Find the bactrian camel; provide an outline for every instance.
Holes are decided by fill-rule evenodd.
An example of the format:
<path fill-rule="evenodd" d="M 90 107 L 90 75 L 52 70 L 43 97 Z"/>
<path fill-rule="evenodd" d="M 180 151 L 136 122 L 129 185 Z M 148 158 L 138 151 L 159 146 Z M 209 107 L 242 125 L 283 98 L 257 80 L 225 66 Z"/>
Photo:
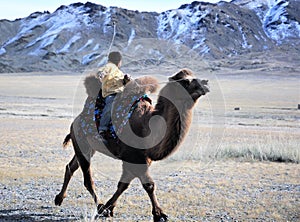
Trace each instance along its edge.
<path fill-rule="evenodd" d="M 177 149 L 183 140 L 187 132 L 192 120 L 192 110 L 199 98 L 209 92 L 207 84 L 208 80 L 201 80 L 195 77 L 191 70 L 187 69 L 182 69 L 178 73 L 174 74 L 160 91 L 155 106 L 151 105 L 150 101 L 146 99 L 140 101 L 136 106 L 125 128 L 119 136 L 119 139 L 108 137 L 106 143 L 103 143 L 97 131 L 97 127 L 93 120 L 95 116 L 93 112 L 87 112 L 87 108 L 84 108 L 82 112 L 73 122 L 70 128 L 70 133 L 65 137 L 64 146 L 71 140 L 75 151 L 75 155 L 66 167 L 63 186 L 60 192 L 55 199 L 55 205 L 61 205 L 65 197 L 68 184 L 73 174 L 80 166 L 82 170 L 84 178 L 84 185 L 93 197 L 99 215 L 108 217 L 113 215 L 113 211 L 117 201 L 120 196 L 128 187 L 130 183 L 134 178 L 139 178 L 151 201 L 153 218 L 155 222 L 168 220 L 168 216 L 163 211 L 159 205 L 155 193 L 155 184 L 149 173 L 148 169 L 153 161 L 157 161 L 165 159 Z M 104 204 L 99 201 L 91 174 L 91 159 L 96 151 L 100 152 L 111 157 L 122 161 L 122 175 L 118 183 L 116 191 L 110 199 Z M 130 81 L 126 86 L 124 91 L 115 102 L 115 104 L 121 103 L 124 95 L 137 94 L 141 94 L 155 91 L 158 86 L 157 80 L 152 77 L 141 77 L 137 79 Z M 94 106 L 101 84 L 100 80 L 95 76 L 86 77 L 85 84 L 88 95 L 85 106 L 88 107 Z"/>

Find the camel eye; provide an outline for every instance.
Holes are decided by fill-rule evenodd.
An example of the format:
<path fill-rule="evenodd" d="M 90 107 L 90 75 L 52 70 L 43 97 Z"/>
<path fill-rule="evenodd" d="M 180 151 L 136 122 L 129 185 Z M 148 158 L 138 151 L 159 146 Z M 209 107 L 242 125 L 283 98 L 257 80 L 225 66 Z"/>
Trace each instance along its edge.
<path fill-rule="evenodd" d="M 182 81 L 181 79 L 181 83 L 182 83 L 184 87 L 189 87 L 191 83 L 191 80 L 189 79 L 183 79 Z"/>

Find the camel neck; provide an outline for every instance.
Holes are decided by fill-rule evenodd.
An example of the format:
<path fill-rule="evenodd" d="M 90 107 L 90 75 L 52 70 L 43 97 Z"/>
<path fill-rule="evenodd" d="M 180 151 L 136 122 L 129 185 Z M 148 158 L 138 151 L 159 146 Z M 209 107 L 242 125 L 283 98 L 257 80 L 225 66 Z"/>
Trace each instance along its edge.
<path fill-rule="evenodd" d="M 157 160 L 161 160 L 167 157 L 175 151 L 179 146 L 187 132 L 189 127 L 191 123 L 192 111 L 184 107 L 184 105 L 178 106 L 174 105 L 171 101 L 161 96 L 158 99 L 153 115 L 158 115 L 164 118 L 167 126 L 164 138 L 162 140 L 158 145 L 148 150 L 148 154 L 149 158 L 155 161 Z"/>

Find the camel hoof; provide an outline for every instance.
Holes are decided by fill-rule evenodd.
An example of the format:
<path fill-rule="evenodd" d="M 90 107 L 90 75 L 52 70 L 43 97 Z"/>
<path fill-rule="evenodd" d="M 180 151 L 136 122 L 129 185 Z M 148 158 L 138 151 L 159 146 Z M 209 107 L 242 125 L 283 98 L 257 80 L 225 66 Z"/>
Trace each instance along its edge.
<path fill-rule="evenodd" d="M 98 218 L 99 217 L 113 217 L 113 211 L 112 211 L 109 209 L 105 208 L 105 205 L 101 204 L 100 204 L 97 206 L 98 214 L 96 217 Z"/>
<path fill-rule="evenodd" d="M 61 206 L 61 205 L 63 201 L 63 197 L 59 196 L 61 195 L 56 195 L 55 200 L 54 201 L 56 206 Z"/>
<path fill-rule="evenodd" d="M 109 209 L 105 209 L 104 211 L 103 209 L 102 216 L 105 217 L 110 217 L 111 215 L 111 211 Z"/>
<path fill-rule="evenodd" d="M 161 213 L 162 214 L 158 216 L 154 216 L 154 222 L 167 222 L 168 220 L 168 216 L 166 214 L 162 213 Z"/>

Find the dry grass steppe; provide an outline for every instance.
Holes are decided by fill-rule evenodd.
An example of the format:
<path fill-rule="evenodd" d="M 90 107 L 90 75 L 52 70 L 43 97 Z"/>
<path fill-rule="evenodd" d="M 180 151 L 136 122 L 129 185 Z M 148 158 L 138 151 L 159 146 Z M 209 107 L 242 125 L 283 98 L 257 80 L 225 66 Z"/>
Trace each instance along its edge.
<path fill-rule="evenodd" d="M 169 216 L 171 221 L 300 221 L 300 150 L 300 136 L 299 111 L 296 106 L 300 103 L 299 80 L 299 73 L 293 72 L 286 74 L 280 70 L 271 75 L 258 69 L 232 71 L 223 70 L 202 72 L 201 76 L 210 79 L 211 92 L 208 96 L 201 99 L 194 112 L 194 120 L 188 135 L 180 150 L 167 160 L 155 163 L 151 168 L 152 174 L 157 185 L 157 195 L 162 207 Z M 62 184 L 65 166 L 73 154 L 72 146 L 62 150 L 61 144 L 75 115 L 80 112 L 85 98 L 81 74 L 61 73 L 19 73 L 19 74 L 0 74 L 0 139 L 1 143 L 0 158 L 0 221 L 92 221 L 95 210 L 92 199 L 83 186 L 82 172 L 76 172 L 70 184 L 68 195 L 61 207 L 55 207 L 53 201 Z M 136 179 L 121 198 L 115 211 L 115 217 L 104 221 L 151 221 L 151 208 L 147 195 Z M 110 159 L 100 154 L 96 154 L 92 163 L 93 171 L 97 192 L 103 201 L 109 200 L 115 189 L 121 172 L 121 162 Z M 162 81 L 166 81 L 166 76 L 156 75 Z"/>

